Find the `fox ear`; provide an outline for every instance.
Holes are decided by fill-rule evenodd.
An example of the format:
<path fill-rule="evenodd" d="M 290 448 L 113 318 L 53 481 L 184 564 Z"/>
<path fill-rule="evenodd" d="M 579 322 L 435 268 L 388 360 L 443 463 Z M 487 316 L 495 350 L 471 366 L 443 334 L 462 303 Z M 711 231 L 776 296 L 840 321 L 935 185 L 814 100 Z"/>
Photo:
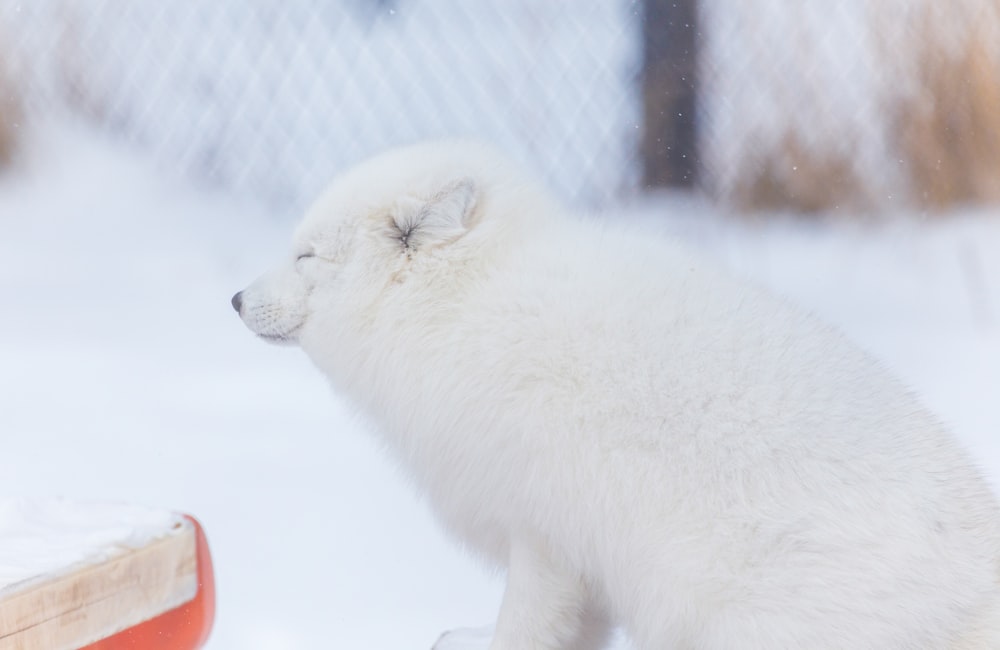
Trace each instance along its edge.
<path fill-rule="evenodd" d="M 478 198 L 478 189 L 476 183 L 470 178 L 461 178 L 446 185 L 427 200 L 421 201 L 413 197 L 407 197 L 397 202 L 393 224 L 393 238 L 399 241 L 405 250 L 413 250 L 429 245 L 449 242 L 460 237 L 471 228 Z"/>
<path fill-rule="evenodd" d="M 472 226 L 471 217 L 475 210 L 478 197 L 478 190 L 475 182 L 470 178 L 463 178 L 448 184 L 428 200 L 419 212 L 416 219 L 416 225 L 420 238 L 427 243 L 440 242 L 460 236 Z"/>

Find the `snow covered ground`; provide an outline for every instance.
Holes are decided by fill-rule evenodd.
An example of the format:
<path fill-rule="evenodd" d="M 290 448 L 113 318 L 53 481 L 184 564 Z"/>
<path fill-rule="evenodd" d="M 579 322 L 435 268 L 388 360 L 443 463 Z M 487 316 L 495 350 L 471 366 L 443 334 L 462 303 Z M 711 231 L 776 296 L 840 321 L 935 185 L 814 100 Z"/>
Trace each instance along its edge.
<path fill-rule="evenodd" d="M 35 133 L 23 165 L 0 180 L 0 494 L 115 500 L 188 511 L 201 519 L 210 538 L 217 569 L 218 617 L 211 650 L 358 648 L 372 650 L 427 649 L 442 629 L 491 621 L 499 601 L 500 586 L 440 535 L 424 507 L 301 353 L 255 341 L 233 313 L 228 300 L 282 250 L 293 224 L 242 200 L 199 192 L 158 172 L 148 160 L 79 128 L 58 126 Z M 969 213 L 945 220 L 913 219 L 879 224 L 812 224 L 792 218 L 752 223 L 709 213 L 697 204 L 661 197 L 629 211 L 628 220 L 685 238 L 734 269 L 799 301 L 843 328 L 905 377 L 954 428 L 994 478 L 1000 478 L 1000 249 L 1000 213 Z"/>

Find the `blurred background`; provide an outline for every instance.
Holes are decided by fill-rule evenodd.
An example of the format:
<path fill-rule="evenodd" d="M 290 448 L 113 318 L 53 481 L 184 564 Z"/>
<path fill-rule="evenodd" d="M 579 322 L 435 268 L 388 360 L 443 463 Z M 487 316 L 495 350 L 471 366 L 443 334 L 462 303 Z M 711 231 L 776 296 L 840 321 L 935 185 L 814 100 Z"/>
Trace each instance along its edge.
<path fill-rule="evenodd" d="M 816 210 L 839 208 L 878 210 L 911 206 L 938 208 L 1000 198 L 1000 32 L 1000 9 L 994 0 L 957 0 L 944 5 L 924 0 L 839 0 L 819 9 L 785 0 L 585 0 L 510 0 L 470 4 L 452 0 L 249 0 L 245 2 L 3 0 L 3 151 L 8 160 L 15 153 L 21 121 L 69 111 L 105 133 L 140 146 L 203 185 L 226 188 L 277 205 L 301 207 L 339 170 L 385 147 L 422 139 L 460 135 L 490 139 L 539 171 L 554 189 L 579 206 L 607 206 L 651 187 L 695 187 L 738 208 Z"/>
<path fill-rule="evenodd" d="M 365 435 L 366 424 L 340 402 L 298 352 L 255 342 L 230 309 L 228 299 L 280 255 L 300 212 L 333 175 L 381 149 L 429 138 L 467 136 L 489 140 L 513 156 L 573 208 L 689 242 L 737 274 L 770 287 L 840 327 L 909 382 L 951 426 L 994 480 L 1000 476 L 1000 14 L 1000 0 L 833 0 L 823 3 L 776 0 L 188 0 L 0 0 L 0 493 L 110 499 L 186 510 L 202 519 L 217 557 L 219 617 L 210 648 L 429 648 L 441 630 L 492 620 L 502 587 L 439 534 L 425 507 Z"/>

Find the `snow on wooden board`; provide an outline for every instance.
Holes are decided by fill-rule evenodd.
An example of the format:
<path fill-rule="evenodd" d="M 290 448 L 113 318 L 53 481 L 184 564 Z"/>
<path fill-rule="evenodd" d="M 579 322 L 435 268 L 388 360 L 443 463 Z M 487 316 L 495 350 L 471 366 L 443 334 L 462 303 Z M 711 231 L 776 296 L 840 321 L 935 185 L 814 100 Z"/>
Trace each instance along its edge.
<path fill-rule="evenodd" d="M 33 500 L 0 498 L 0 650 L 39 648 L 54 650 L 79 648 L 158 615 L 193 599 L 197 592 L 197 566 L 194 525 L 175 513 L 115 504 L 76 503 L 59 499 Z"/>

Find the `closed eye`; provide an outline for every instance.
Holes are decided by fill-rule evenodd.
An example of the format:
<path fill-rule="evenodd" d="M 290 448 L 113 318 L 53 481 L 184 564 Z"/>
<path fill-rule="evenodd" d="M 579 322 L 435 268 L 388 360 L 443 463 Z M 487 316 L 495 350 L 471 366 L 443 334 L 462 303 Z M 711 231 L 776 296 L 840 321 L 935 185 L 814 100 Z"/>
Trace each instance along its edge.
<path fill-rule="evenodd" d="M 313 264 L 311 260 L 315 259 L 315 253 L 311 252 L 307 252 L 298 255 L 295 260 L 295 268 L 300 271 L 303 271 L 312 266 Z"/>

